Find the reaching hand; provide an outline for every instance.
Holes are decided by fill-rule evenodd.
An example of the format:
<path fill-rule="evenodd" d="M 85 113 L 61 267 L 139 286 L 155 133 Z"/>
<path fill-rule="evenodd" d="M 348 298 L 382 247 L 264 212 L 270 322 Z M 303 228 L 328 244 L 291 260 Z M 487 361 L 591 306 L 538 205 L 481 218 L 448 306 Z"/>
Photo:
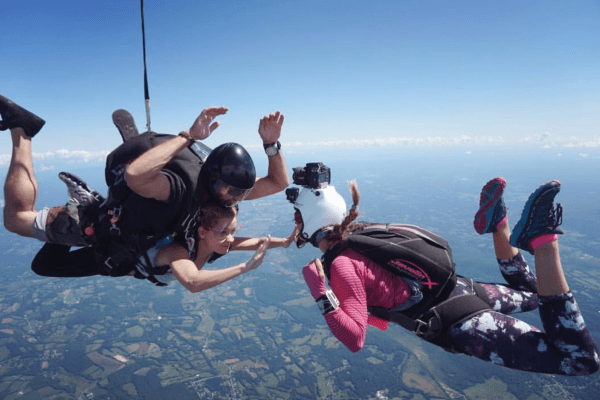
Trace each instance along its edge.
<path fill-rule="evenodd" d="M 218 127 L 220 123 L 218 122 L 211 123 L 217 116 L 225 114 L 228 110 L 226 107 L 209 107 L 204 109 L 194 122 L 189 131 L 189 134 L 196 140 L 201 140 L 205 139 Z"/>
<path fill-rule="evenodd" d="M 244 272 L 247 272 L 256 268 L 261 265 L 269 245 L 271 239 L 269 235 L 261 244 L 254 254 L 245 264 Z"/>
<path fill-rule="evenodd" d="M 263 143 L 274 143 L 278 141 L 280 137 L 282 125 L 284 121 L 284 115 L 277 111 L 274 113 L 272 113 L 262 118 L 259 125 L 258 132 L 262 139 Z"/>
<path fill-rule="evenodd" d="M 319 258 L 313 260 L 306 266 L 302 269 L 303 276 L 311 293 L 312 297 L 316 300 L 320 297 L 325 293 L 327 289 L 325 283 L 325 276 L 322 265 Z"/>
<path fill-rule="evenodd" d="M 296 224 L 294 229 L 291 235 L 290 235 L 286 238 L 285 239 L 282 247 L 286 248 L 290 246 L 290 244 L 294 242 L 299 232 L 299 226 L 300 225 Z"/>

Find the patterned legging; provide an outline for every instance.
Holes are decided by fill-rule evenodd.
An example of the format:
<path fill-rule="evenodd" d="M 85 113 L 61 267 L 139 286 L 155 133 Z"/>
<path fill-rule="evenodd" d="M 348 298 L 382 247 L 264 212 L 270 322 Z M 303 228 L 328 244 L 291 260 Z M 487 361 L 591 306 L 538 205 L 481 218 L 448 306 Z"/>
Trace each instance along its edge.
<path fill-rule="evenodd" d="M 553 296 L 537 296 L 536 278 L 521 255 L 512 258 L 498 260 L 501 272 L 508 284 L 504 285 L 481 283 L 490 299 L 492 311 L 483 312 L 452 327 L 449 332 L 449 338 L 457 351 L 509 368 L 527 371 L 566 375 L 588 375 L 598 370 L 600 362 L 596 346 L 586 327 L 582 316 L 572 293 Z M 506 314 L 530 311 L 538 308 L 544 331 Z M 468 281 L 460 277 L 457 286 L 451 296 L 471 291 Z"/>

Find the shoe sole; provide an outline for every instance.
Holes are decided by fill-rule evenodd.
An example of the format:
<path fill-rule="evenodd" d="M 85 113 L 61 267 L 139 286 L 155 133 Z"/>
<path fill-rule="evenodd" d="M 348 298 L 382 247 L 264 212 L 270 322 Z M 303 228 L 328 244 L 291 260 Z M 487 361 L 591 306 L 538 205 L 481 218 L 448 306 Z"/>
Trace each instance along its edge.
<path fill-rule="evenodd" d="M 503 194 L 504 189 L 506 185 L 506 181 L 504 178 L 498 177 L 487 182 L 482 189 L 480 197 L 480 208 L 476 214 L 473 222 L 476 232 L 480 234 L 486 233 L 492 220 L 494 209 L 496 204 Z M 486 201 L 484 198 L 484 194 L 486 196 L 492 191 L 492 195 Z"/>
<path fill-rule="evenodd" d="M 534 209 L 535 205 L 539 199 L 545 197 L 548 193 L 555 192 L 553 196 L 553 200 L 560 190 L 561 186 L 560 182 L 556 180 L 552 180 L 545 183 L 536 189 L 529 197 L 522 212 L 520 220 L 516 224 L 510 237 L 510 243 L 512 246 L 532 253 L 532 249 L 530 247 L 528 242 L 526 246 L 519 247 L 518 243 L 524 241 L 526 237 L 531 224 L 531 220 L 530 216 Z"/>
<path fill-rule="evenodd" d="M 65 183 L 68 184 L 67 180 L 69 180 L 75 183 L 75 185 L 82 187 L 85 191 L 91 192 L 91 190 L 85 182 L 80 178 L 70 173 L 66 172 L 60 172 L 59 175 L 59 179 Z"/>
<path fill-rule="evenodd" d="M 77 176 L 67 172 L 60 172 L 58 175 L 60 180 L 64 182 L 67 186 L 69 185 L 68 180 L 72 181 L 76 186 L 78 186 L 88 193 L 100 203 L 105 200 L 103 196 L 98 192 L 90 187 L 87 183 Z"/>
<path fill-rule="evenodd" d="M 14 116 L 18 116 L 21 120 L 22 125 L 15 126 L 11 126 L 8 121 L 0 120 L 0 131 L 15 128 L 19 128 L 23 129 L 27 137 L 32 138 L 38 133 L 45 124 L 46 121 L 36 115 L 20 106 L 4 96 L 0 95 L 0 103 L 4 103 L 6 107 L 12 109 L 12 111 L 8 111 Z"/>
<path fill-rule="evenodd" d="M 127 111 L 123 109 L 120 109 L 113 112 L 112 117 L 113 122 L 119 131 L 121 135 L 124 142 L 140 134 L 139 133 L 132 115 Z"/>

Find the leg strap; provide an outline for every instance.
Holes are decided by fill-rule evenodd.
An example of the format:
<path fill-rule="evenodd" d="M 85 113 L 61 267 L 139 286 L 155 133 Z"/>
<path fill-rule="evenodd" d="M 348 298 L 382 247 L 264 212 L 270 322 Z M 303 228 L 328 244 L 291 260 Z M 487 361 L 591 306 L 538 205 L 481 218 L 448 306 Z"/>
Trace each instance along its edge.
<path fill-rule="evenodd" d="M 453 351 L 447 337 L 447 333 L 452 326 L 484 311 L 491 309 L 487 295 L 482 286 L 475 282 L 471 281 L 473 289 L 473 293 L 454 296 L 444 301 L 433 307 L 417 319 L 413 319 L 403 314 L 378 307 L 369 307 L 369 312 L 378 317 L 395 323 L 413 332 L 424 339 L 441 347 L 449 351 Z"/>

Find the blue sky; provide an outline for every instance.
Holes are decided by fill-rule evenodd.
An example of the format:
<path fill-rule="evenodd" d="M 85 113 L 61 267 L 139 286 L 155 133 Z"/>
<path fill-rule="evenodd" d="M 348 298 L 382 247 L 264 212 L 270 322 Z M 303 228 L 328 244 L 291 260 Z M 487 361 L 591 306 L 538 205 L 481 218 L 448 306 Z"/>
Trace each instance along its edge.
<path fill-rule="evenodd" d="M 491 143 L 581 147 L 598 154 L 600 145 L 600 1 L 397 1 L 145 1 L 145 13 L 148 69 L 152 110 L 152 130 L 174 134 L 190 125 L 204 106 L 223 105 L 231 109 L 207 144 L 214 146 L 226 141 L 236 141 L 248 146 L 260 144 L 256 131 L 260 117 L 278 109 L 286 115 L 282 143 L 289 148 L 339 143 L 450 145 L 457 142 L 472 145 Z M 23 1 L 4 3 L 0 13 L 1 93 L 46 119 L 48 124 L 35 140 L 34 152 L 86 157 L 103 154 L 121 142 L 111 120 L 111 112 L 122 107 L 132 111 L 141 130 L 145 127 L 141 22 L 139 1 Z M 0 141 L 1 164 L 5 164 L 10 150 L 10 139 Z"/>

